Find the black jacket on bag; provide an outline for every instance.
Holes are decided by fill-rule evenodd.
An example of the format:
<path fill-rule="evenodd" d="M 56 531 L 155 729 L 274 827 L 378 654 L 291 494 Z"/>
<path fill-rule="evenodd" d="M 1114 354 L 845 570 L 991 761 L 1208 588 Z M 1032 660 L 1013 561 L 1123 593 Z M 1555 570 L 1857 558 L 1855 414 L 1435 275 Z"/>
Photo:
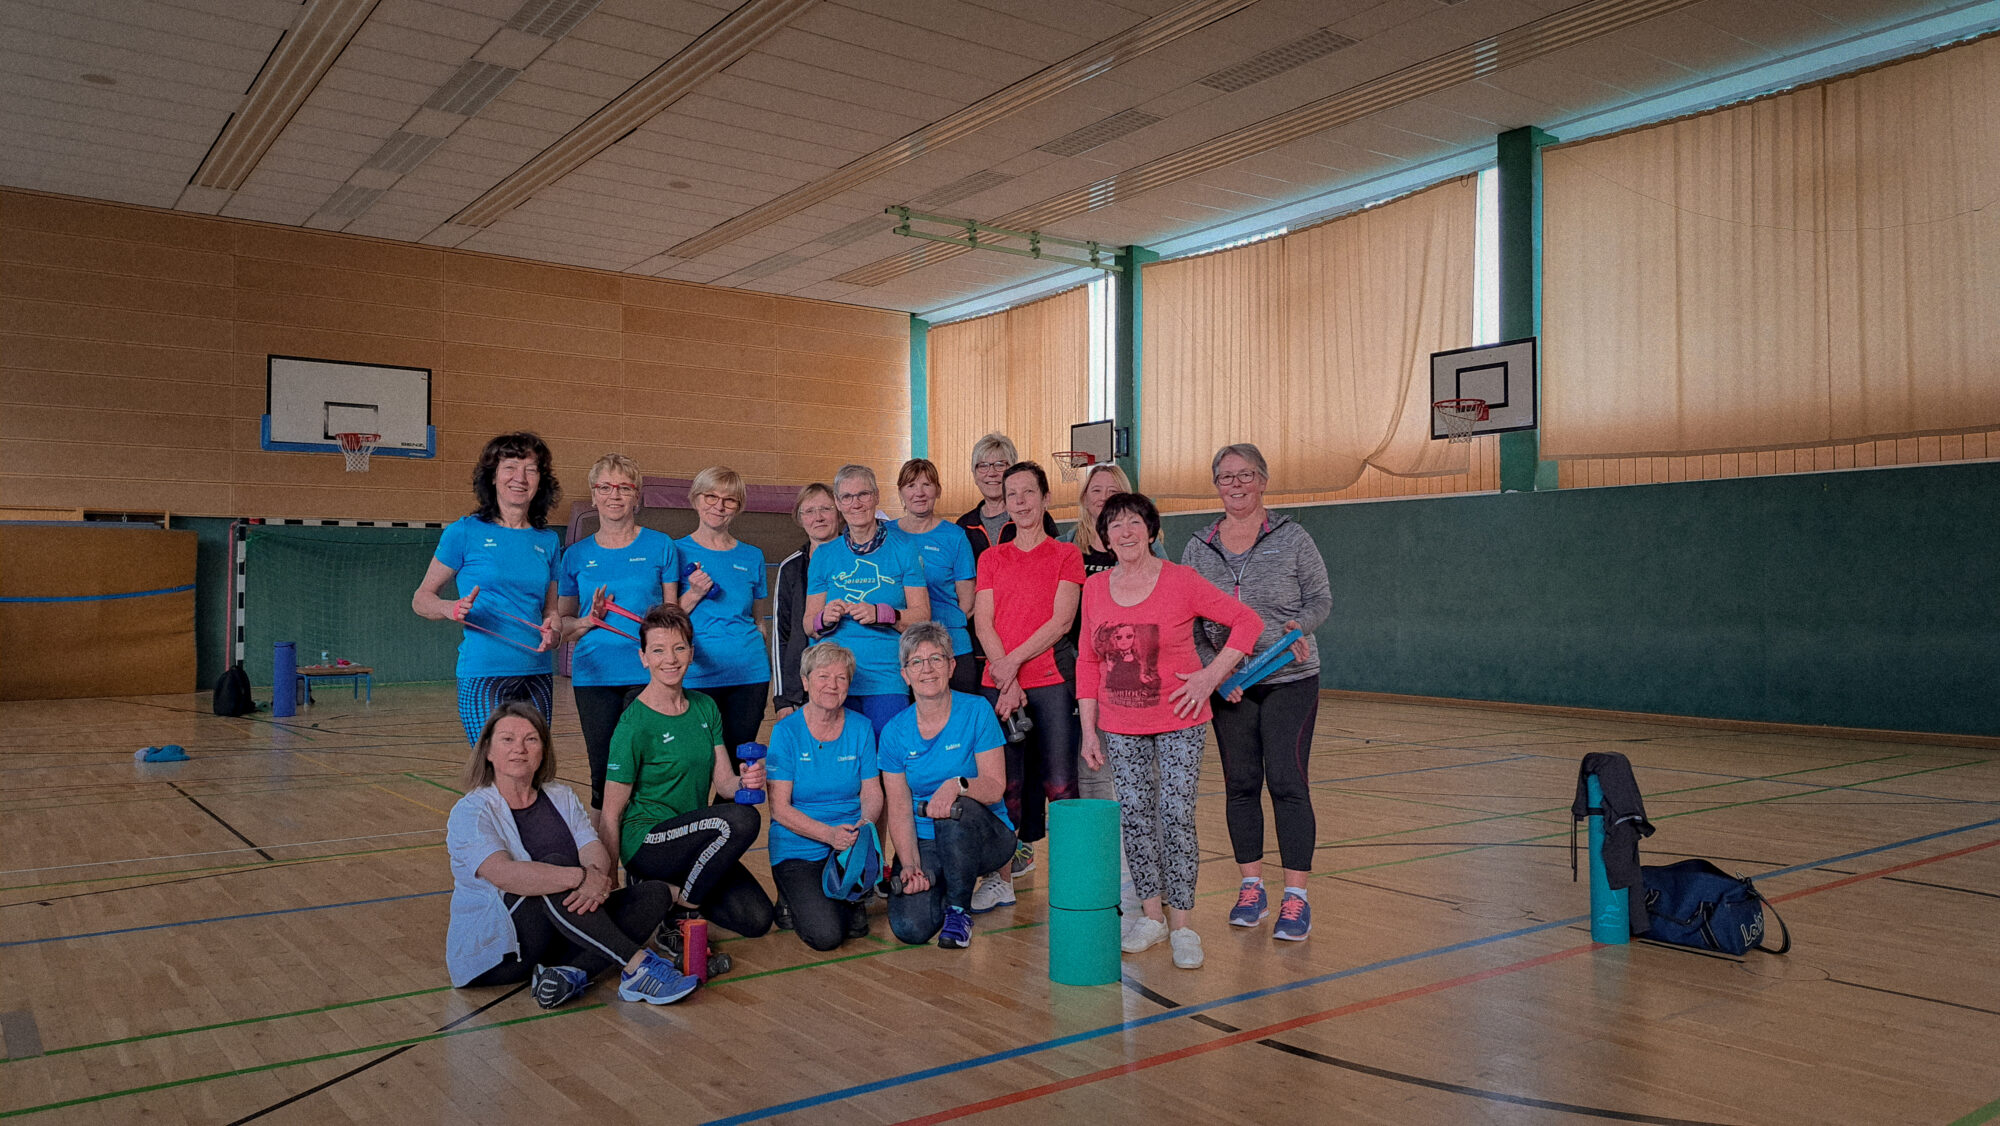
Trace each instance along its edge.
<path fill-rule="evenodd" d="M 1616 752 L 1592 752 L 1582 757 L 1572 808 L 1572 869 L 1575 877 L 1575 822 L 1600 812 L 1604 819 L 1603 859 L 1610 888 L 1626 890 L 1631 932 L 1637 934 L 1650 930 L 1651 923 L 1645 908 L 1645 893 L 1637 842 L 1656 830 L 1645 814 L 1643 799 L 1626 756 Z M 1587 779 L 1594 774 L 1599 781 L 1602 809 L 1593 809 L 1588 801 Z"/>

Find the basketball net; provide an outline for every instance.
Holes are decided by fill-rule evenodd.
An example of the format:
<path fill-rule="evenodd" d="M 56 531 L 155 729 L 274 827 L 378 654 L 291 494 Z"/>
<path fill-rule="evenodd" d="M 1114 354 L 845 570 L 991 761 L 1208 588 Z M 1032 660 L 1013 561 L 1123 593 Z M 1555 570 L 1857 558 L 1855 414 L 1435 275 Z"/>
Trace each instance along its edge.
<path fill-rule="evenodd" d="M 345 468 L 347 472 L 366 472 L 369 466 L 370 454 L 381 435 L 345 432 L 335 436 L 345 459 Z"/>
<path fill-rule="evenodd" d="M 1087 468 L 1096 462 L 1095 456 L 1087 452 L 1073 451 L 1054 451 L 1051 456 L 1061 470 L 1061 478 L 1066 482 L 1072 482 L 1078 479 L 1079 471 Z"/>

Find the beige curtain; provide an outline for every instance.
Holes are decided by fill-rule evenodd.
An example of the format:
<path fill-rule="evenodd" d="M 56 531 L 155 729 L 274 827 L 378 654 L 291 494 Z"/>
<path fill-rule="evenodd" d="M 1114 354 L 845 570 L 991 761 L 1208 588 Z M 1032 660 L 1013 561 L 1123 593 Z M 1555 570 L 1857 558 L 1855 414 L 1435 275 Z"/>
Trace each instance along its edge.
<path fill-rule="evenodd" d="M 1467 446 L 1430 441 L 1430 354 L 1471 343 L 1472 281 L 1475 257 L 1475 180 L 1467 176 L 1392 203 L 1296 233 L 1225 252 L 1148 266 L 1143 277 L 1142 488 L 1157 497 L 1215 497 L 1209 471 L 1213 453 L 1224 444 L 1256 442 L 1272 466 L 1272 499 L 1294 499 L 1346 489 L 1369 468 L 1404 477 L 1468 473 Z"/>
<path fill-rule="evenodd" d="M 1988 40 L 1701 116 L 1545 153 L 1543 453 L 1557 457 L 1628 456 L 1799 447 L 2000 426 L 2000 91 L 2000 38 Z"/>
<path fill-rule="evenodd" d="M 1068 448 L 1070 424 L 1089 421 L 1089 297 L 1085 286 L 996 314 L 934 328 L 928 338 L 929 451 L 943 478 L 944 494 L 939 510 L 952 519 L 980 500 L 969 469 L 972 444 L 984 434 L 997 431 L 1010 436 L 1022 458 L 1040 462 L 1052 477 L 1052 507 L 1072 500 L 1048 454 Z M 885 507 L 895 512 L 894 498 L 885 495 Z M 893 481 L 885 481 L 885 494 L 893 491 Z"/>

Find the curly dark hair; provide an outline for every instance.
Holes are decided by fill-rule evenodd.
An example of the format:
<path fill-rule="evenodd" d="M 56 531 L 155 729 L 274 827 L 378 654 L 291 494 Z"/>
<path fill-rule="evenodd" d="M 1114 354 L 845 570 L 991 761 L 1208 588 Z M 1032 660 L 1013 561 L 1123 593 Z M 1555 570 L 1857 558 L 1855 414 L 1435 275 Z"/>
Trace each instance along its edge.
<path fill-rule="evenodd" d="M 539 472 L 539 486 L 528 507 L 528 518 L 532 527 L 538 530 L 546 528 L 548 514 L 561 498 L 561 487 L 552 467 L 552 455 L 546 443 L 534 432 L 519 431 L 497 436 L 488 442 L 473 470 L 472 483 L 478 505 L 476 515 L 485 522 L 497 522 L 500 517 L 495 478 L 500 461 L 507 458 L 534 459 Z"/>

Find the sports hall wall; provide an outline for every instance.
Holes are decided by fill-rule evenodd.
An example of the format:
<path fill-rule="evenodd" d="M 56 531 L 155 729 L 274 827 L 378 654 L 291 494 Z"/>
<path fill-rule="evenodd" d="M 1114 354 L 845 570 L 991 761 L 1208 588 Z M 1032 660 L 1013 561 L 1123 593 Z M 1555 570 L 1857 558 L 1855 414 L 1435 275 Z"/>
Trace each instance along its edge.
<path fill-rule="evenodd" d="M 1803 724 L 2000 735 L 2000 717 L 1989 701 L 2000 665 L 2000 461 L 1286 508 L 1313 535 L 1330 567 L 1335 608 L 1319 634 L 1326 688 Z M 1164 521 L 1171 556 L 1214 516 L 1179 515 Z"/>
<path fill-rule="evenodd" d="M 220 670 L 229 520 L 238 516 L 447 522 L 471 510 L 470 469 L 485 440 L 508 429 L 533 428 L 549 441 L 570 499 L 581 496 L 588 465 L 608 449 L 632 454 L 650 475 L 688 477 L 709 464 L 729 463 L 755 483 L 816 480 L 849 460 L 891 467 L 908 455 L 909 319 L 897 313 L 22 191 L 0 191 L 0 505 L 11 516 L 79 516 L 85 511 L 167 513 L 201 539 L 197 625 L 201 683 Z M 437 459 L 375 458 L 368 474 L 346 474 L 339 456 L 265 452 L 258 447 L 269 354 L 430 368 Z M 423 567 L 354 576 L 356 584 L 388 588 L 405 608 Z M 247 652 L 250 667 L 268 666 L 269 646 Z"/>

